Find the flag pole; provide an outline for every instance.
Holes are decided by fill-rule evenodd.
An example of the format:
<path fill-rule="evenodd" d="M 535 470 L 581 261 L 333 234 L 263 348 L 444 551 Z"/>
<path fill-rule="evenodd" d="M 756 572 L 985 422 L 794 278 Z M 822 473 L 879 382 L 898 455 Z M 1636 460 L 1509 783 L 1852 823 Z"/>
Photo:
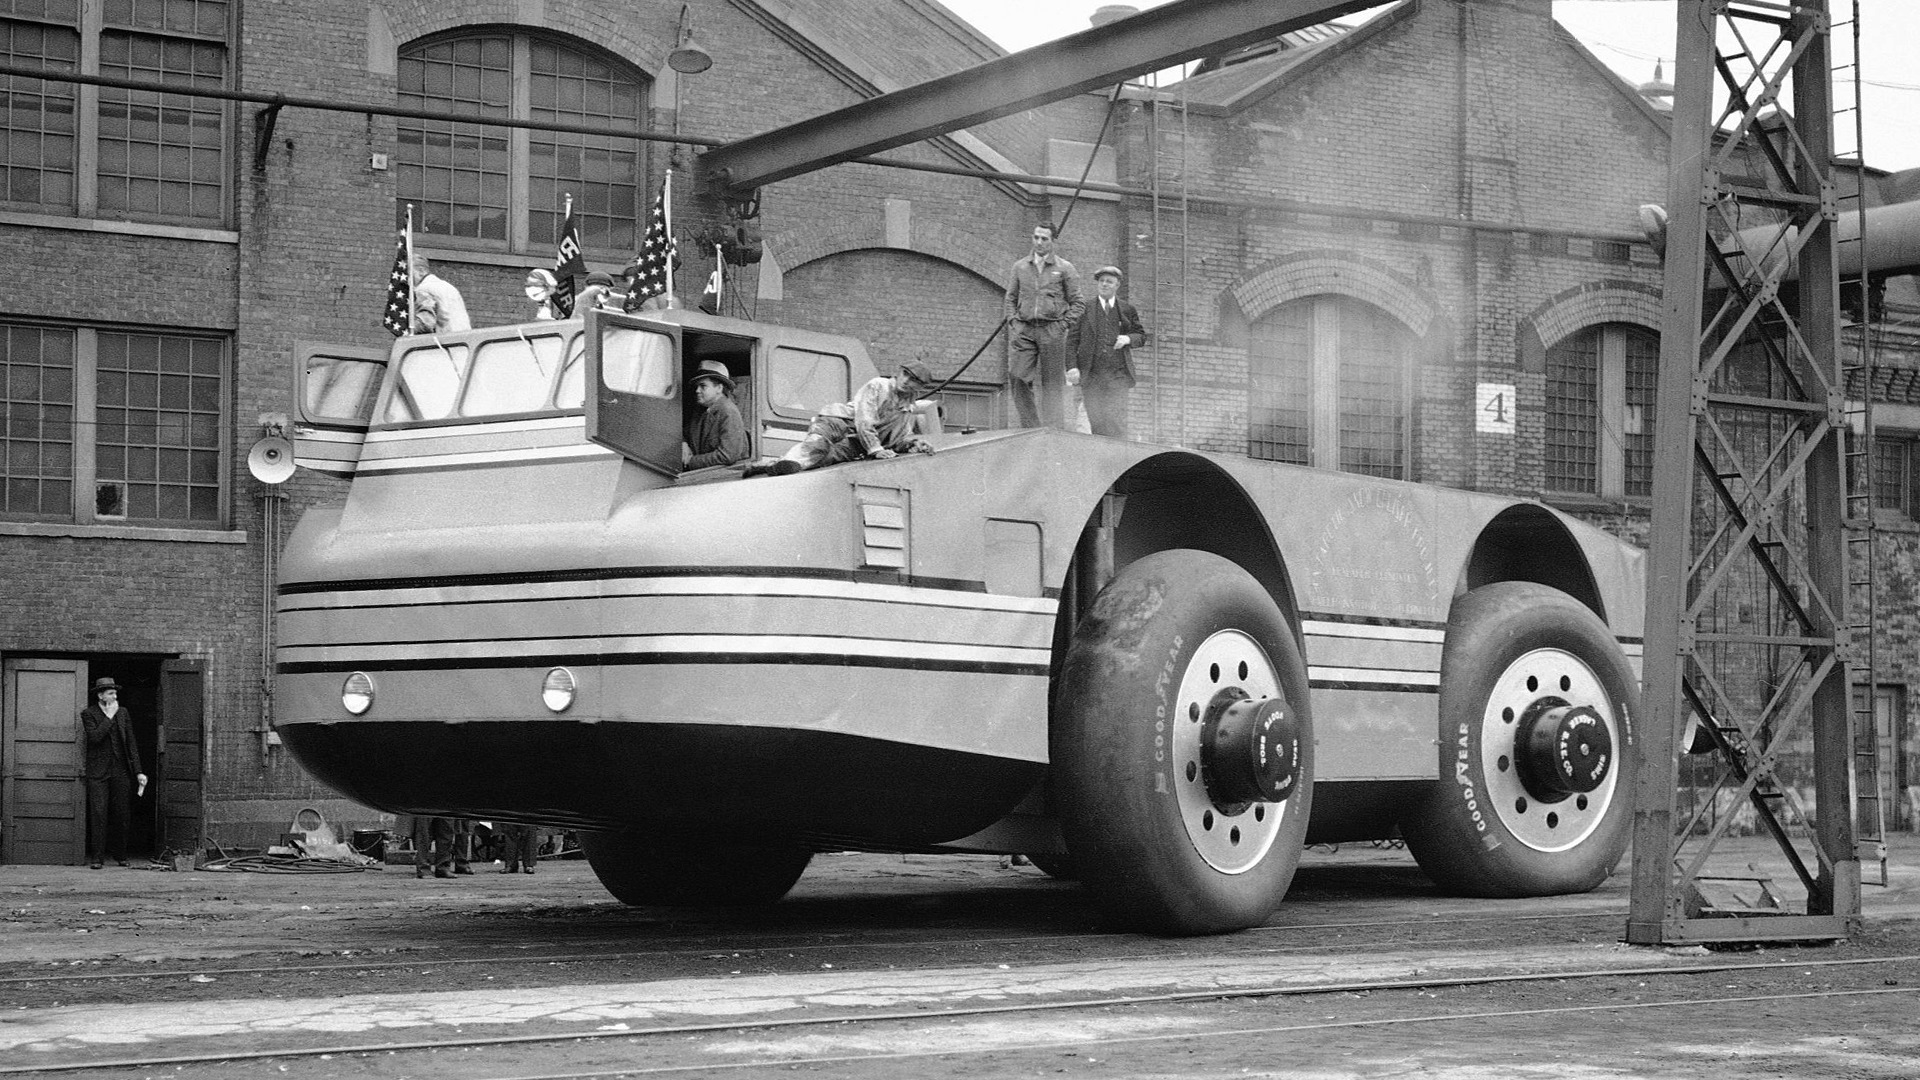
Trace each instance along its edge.
<path fill-rule="evenodd" d="M 404 236 L 406 252 L 407 309 L 404 315 L 407 331 L 410 335 L 413 331 L 415 304 L 413 271 L 414 253 L 412 237 L 414 205 L 410 201 L 407 206 Z"/>
<path fill-rule="evenodd" d="M 673 235 L 671 219 L 671 184 L 673 171 L 670 166 L 666 171 L 663 187 L 662 202 L 666 249 L 664 254 L 665 268 L 665 291 L 667 308 L 673 307 L 675 297 L 673 279 Z"/>
<path fill-rule="evenodd" d="M 724 290 L 724 263 L 721 244 L 716 242 L 715 247 L 716 266 L 715 271 L 715 314 L 721 313 Z"/>

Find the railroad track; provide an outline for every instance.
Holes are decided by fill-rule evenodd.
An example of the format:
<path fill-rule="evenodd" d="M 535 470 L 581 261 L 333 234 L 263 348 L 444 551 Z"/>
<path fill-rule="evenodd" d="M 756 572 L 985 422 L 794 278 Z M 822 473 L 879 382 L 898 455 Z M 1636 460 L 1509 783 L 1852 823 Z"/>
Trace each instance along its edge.
<path fill-rule="evenodd" d="M 630 1048 L 621 1056 L 649 1060 L 651 1064 L 529 1073 L 462 1071 L 471 1080 L 586 1080 L 597 1077 L 687 1074 L 729 1069 L 820 1067 L 857 1062 L 905 1064 L 916 1059 L 1059 1052 L 1069 1045 L 1085 1051 L 1191 1039 L 1259 1039 L 1303 1032 L 1451 1024 L 1666 1009 L 1698 1016 L 1702 1009 L 1816 1000 L 1911 998 L 1920 988 L 1912 977 L 1920 955 L 1728 962 L 1336 982 L 1308 986 L 1278 985 L 1090 997 L 928 1010 L 891 1010 L 630 1028 L 336 1044 L 173 1055 L 155 1055 L 0 1066 L 0 1075 L 118 1073 L 129 1070 L 197 1067 L 194 1075 L 213 1076 L 216 1068 L 247 1076 L 257 1063 L 380 1056 L 383 1075 L 404 1067 L 407 1055 L 587 1043 Z M 1616 984 L 1623 980 L 1680 988 L 1680 993 L 1653 992 L 1657 1000 L 1609 1001 L 1525 1008 L 1439 1010 L 1384 1016 L 1329 1017 L 1312 1021 L 1249 1026 L 1212 1024 L 1181 1030 L 1062 1038 L 1056 1033 L 1033 1043 L 1002 1039 L 972 1047 L 951 1045 L 880 1052 L 771 1056 L 744 1048 L 683 1063 L 658 1061 L 675 1049 L 685 1054 L 689 1039 L 727 1035 L 736 1040 L 831 1027 L 837 1043 L 859 1042 L 849 1032 L 913 1025 L 921 1028 L 967 1020 L 1029 1019 L 1040 1016 L 1295 999 L 1405 998 L 1444 990 L 1555 984 Z M 1882 979 L 1882 985 L 1819 990 L 1737 994 L 1690 994 L 1682 980 L 1742 978 L 1771 980 L 1787 969 L 1804 976 L 1817 972 L 1901 972 L 1907 977 Z"/>

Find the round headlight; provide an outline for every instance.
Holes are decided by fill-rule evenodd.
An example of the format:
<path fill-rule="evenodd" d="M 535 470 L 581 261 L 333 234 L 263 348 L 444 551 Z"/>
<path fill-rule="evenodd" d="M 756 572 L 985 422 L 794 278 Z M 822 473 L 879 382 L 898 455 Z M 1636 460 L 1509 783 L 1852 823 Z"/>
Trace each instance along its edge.
<path fill-rule="evenodd" d="M 566 667 L 556 667 L 546 673 L 541 690 L 542 700 L 549 710 L 557 713 L 566 710 L 573 702 L 577 688 L 574 676 Z"/>
<path fill-rule="evenodd" d="M 351 714 L 357 716 L 365 714 L 373 703 L 375 695 L 374 683 L 368 675 L 362 672 L 354 672 L 346 679 L 341 692 L 342 705 Z"/>

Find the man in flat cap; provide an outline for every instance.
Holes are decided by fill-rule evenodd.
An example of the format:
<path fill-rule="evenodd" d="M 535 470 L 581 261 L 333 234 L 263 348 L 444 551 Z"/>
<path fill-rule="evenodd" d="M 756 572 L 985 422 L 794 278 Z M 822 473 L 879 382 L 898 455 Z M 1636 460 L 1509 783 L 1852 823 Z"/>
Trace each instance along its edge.
<path fill-rule="evenodd" d="M 863 458 L 884 459 L 903 453 L 933 453 L 933 446 L 916 432 L 916 419 L 921 410 L 917 399 L 935 384 L 931 369 L 919 359 L 903 362 L 896 377 L 876 377 L 865 384 L 850 402 L 829 405 L 816 414 L 804 439 L 779 460 L 747 469 L 747 475 L 787 475 L 809 469 Z"/>
<path fill-rule="evenodd" d="M 1117 295 L 1123 272 L 1111 264 L 1095 271 L 1096 296 L 1081 316 L 1075 332 L 1072 366 L 1067 373 L 1068 382 L 1079 384 L 1093 434 L 1128 439 L 1128 395 L 1136 380 L 1131 358 L 1131 348 L 1146 343 L 1147 337 L 1135 306 Z"/>
<path fill-rule="evenodd" d="M 688 470 L 720 465 L 729 465 L 747 458 L 750 451 L 748 434 L 740 410 L 732 398 L 733 382 L 726 364 L 716 358 L 700 361 L 699 369 L 692 381 L 692 390 L 702 411 L 687 424 L 685 431 L 686 455 L 684 466 Z"/>

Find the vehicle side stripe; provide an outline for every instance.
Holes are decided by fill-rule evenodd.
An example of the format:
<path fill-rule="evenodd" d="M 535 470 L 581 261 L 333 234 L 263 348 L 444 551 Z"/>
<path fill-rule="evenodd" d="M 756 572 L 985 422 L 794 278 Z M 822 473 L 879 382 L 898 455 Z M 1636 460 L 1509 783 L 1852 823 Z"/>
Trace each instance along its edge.
<path fill-rule="evenodd" d="M 1319 666 L 1308 666 L 1308 679 L 1316 685 L 1327 683 L 1349 684 L 1371 687 L 1383 684 L 1432 688 L 1437 688 L 1440 680 L 1439 672 L 1429 671 Z"/>
<path fill-rule="evenodd" d="M 1330 622 L 1319 619 L 1308 619 L 1302 621 L 1302 632 L 1309 636 L 1316 636 L 1436 644 L 1444 642 L 1445 634 L 1443 628 L 1421 625 L 1386 625 Z"/>
<path fill-rule="evenodd" d="M 1346 624 L 1357 626 L 1406 628 L 1444 631 L 1446 623 L 1442 621 L 1380 617 L 1328 612 L 1304 611 L 1300 613 L 1303 626 L 1312 622 Z"/>
<path fill-rule="evenodd" d="M 877 582 L 858 572 L 807 568 L 731 567 L 718 574 L 713 567 L 654 567 L 568 570 L 510 574 L 294 583 L 280 586 L 281 611 L 340 608 L 547 600 L 570 600 L 639 595 L 734 595 L 819 596 L 1054 615 L 1058 601 L 986 593 L 981 582 L 918 576 Z M 332 593 L 321 602 L 287 601 L 286 597 Z M 581 583 L 605 583 L 606 587 L 583 589 L 557 587 Z"/>
<path fill-rule="evenodd" d="M 363 475 L 410 471 L 492 467 L 559 461 L 616 458 L 616 453 L 596 445 L 554 447 L 465 452 L 407 457 L 363 457 L 358 472 Z"/>
<path fill-rule="evenodd" d="M 537 417 L 516 421 L 483 420 L 465 424 L 449 424 L 433 427 L 412 427 L 401 429 L 376 429 L 368 433 L 367 442 L 395 444 L 477 434 L 494 435 L 518 431 L 553 429 L 583 429 L 584 419 L 580 412 L 565 415 Z"/>
<path fill-rule="evenodd" d="M 602 655 L 643 654 L 722 653 L 744 655 L 812 655 L 886 657 L 940 661 L 979 661 L 1005 664 L 1046 666 L 1051 653 L 1048 648 L 900 640 L 850 636 L 814 635 L 663 634 L 659 635 L 585 635 L 570 637 L 465 639 L 282 647 L 278 653 L 289 661 L 408 661 L 438 657 L 505 658 L 548 652 L 590 652 Z"/>
<path fill-rule="evenodd" d="M 667 653 L 563 653 L 493 657 L 399 659 L 380 661 L 296 661 L 277 664 L 278 674 L 344 673 L 353 671 L 386 672 L 467 669 L 621 666 L 674 664 L 691 665 L 809 665 L 836 668 L 881 668 L 964 673 L 1014 675 L 1045 678 L 1051 674 L 1048 665 L 974 660 L 938 660 L 919 657 L 864 655 L 850 655 L 842 653 L 673 652 Z"/>

